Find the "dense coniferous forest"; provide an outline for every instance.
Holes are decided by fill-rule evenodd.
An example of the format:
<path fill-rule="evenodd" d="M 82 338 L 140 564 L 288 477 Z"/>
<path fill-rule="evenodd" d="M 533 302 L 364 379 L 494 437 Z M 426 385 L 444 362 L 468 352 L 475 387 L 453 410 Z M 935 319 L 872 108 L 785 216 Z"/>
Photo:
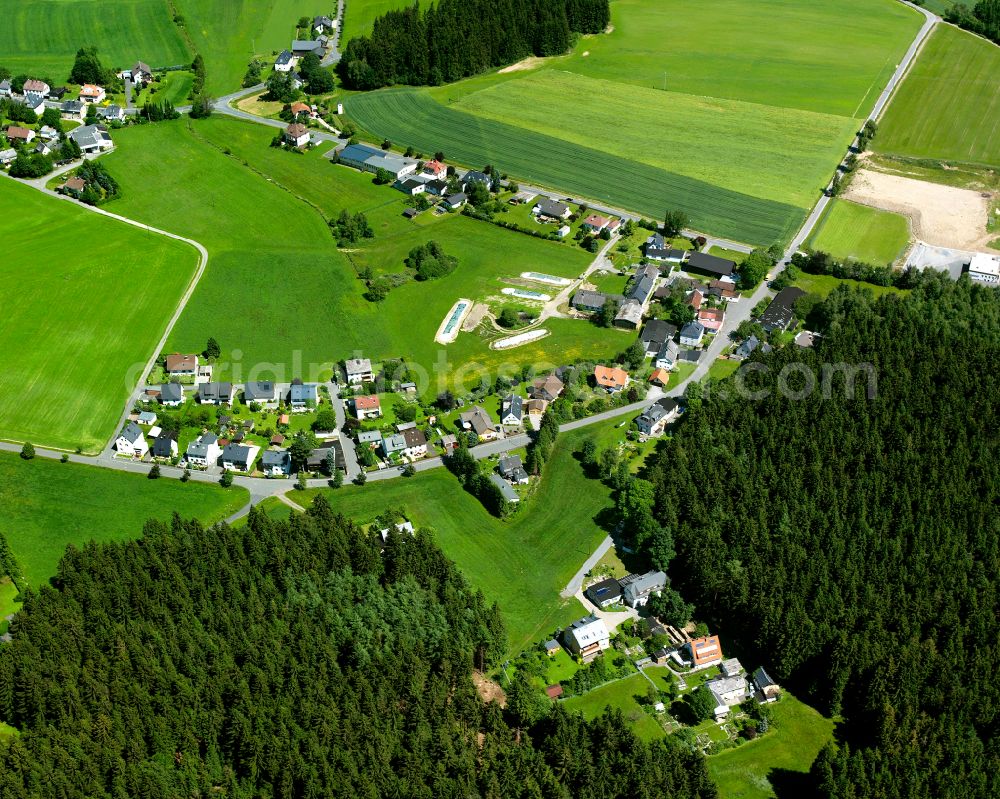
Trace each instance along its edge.
<path fill-rule="evenodd" d="M 1000 292 L 934 274 L 918 279 L 909 298 L 836 290 L 817 310 L 824 334 L 812 351 L 790 347 L 756 358 L 771 371 L 746 378 L 748 387 L 771 389 L 770 397 L 752 402 L 738 392 L 716 390 L 696 400 L 674 437 L 657 452 L 648 475 L 656 487 L 656 515 L 673 532 L 678 556 L 670 568 L 672 583 L 708 617 L 826 713 L 842 713 L 841 746 L 822 751 L 813 769 L 817 795 L 831 799 L 916 797 L 963 798 L 1000 796 L 1000 643 L 1000 515 L 1000 450 L 998 432 L 1000 401 Z M 854 398 L 847 399 L 839 380 L 826 400 L 819 389 L 806 399 L 785 398 L 776 390 L 778 372 L 791 361 L 805 363 L 818 377 L 824 364 L 873 364 L 878 379 L 874 398 L 867 398 L 868 380 L 860 378 Z"/>
<path fill-rule="evenodd" d="M 716 796 L 702 757 L 677 743 L 642 744 L 619 713 L 590 722 L 537 703 L 513 703 L 514 710 L 482 702 L 471 679 L 473 666 L 488 668 L 506 650 L 506 633 L 499 612 L 471 589 L 426 533 L 397 534 L 393 524 L 400 516 L 388 511 L 370 534 L 334 514 L 321 496 L 307 515 L 276 523 L 254 509 L 245 528 L 202 528 L 197 522 L 147 523 L 142 540 L 68 552 L 52 585 L 31 593 L 11 627 L 13 642 L 0 649 L 0 713 L 22 733 L 0 747 L 0 797 L 74 799 L 188 797 L 490 797 L 594 797 L 709 799 Z M 377 528 L 392 528 L 384 545 Z"/>
<path fill-rule="evenodd" d="M 348 43 L 338 68 L 342 79 L 349 89 L 369 90 L 395 84 L 438 85 L 480 73 L 490 68 L 514 63 L 528 56 L 549 56 L 563 54 L 570 48 L 575 34 L 601 32 L 610 24 L 609 0 L 441 0 L 421 10 L 417 3 L 407 8 L 390 11 L 376 19 L 371 36 L 354 37 Z"/>

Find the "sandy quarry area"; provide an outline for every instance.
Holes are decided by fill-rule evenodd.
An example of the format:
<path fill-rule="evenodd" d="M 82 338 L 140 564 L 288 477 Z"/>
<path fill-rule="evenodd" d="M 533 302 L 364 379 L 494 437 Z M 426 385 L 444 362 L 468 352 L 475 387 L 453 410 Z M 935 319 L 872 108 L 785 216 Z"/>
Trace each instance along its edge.
<path fill-rule="evenodd" d="M 843 195 L 845 199 L 905 215 L 910 219 L 913 233 L 917 239 L 935 245 L 973 250 L 982 249 L 995 234 L 986 233 L 986 222 L 989 212 L 989 200 L 976 191 L 947 186 L 861 168 L 852 180 L 849 188 Z"/>

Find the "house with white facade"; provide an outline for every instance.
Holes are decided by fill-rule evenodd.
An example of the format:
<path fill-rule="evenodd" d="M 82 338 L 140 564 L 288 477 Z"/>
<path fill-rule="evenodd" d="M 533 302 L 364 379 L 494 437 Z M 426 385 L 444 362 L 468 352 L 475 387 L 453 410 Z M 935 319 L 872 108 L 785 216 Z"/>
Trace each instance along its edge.
<path fill-rule="evenodd" d="M 142 430 L 135 422 L 130 422 L 123 429 L 115 441 L 115 450 L 120 454 L 141 458 L 145 456 L 149 449 Z"/>
<path fill-rule="evenodd" d="M 345 372 L 348 384 L 352 386 L 360 385 L 365 382 L 374 382 L 375 378 L 372 366 L 371 360 L 366 358 L 354 358 L 345 361 Z"/>
<path fill-rule="evenodd" d="M 218 443 L 218 437 L 210 432 L 205 432 L 197 439 L 188 445 L 185 455 L 185 462 L 192 466 L 205 468 L 216 465 L 221 454 L 222 450 Z"/>
<path fill-rule="evenodd" d="M 580 657 L 584 662 L 588 662 L 610 647 L 610 634 L 604 621 L 592 615 L 575 621 L 563 632 L 563 641 L 572 654 Z"/>

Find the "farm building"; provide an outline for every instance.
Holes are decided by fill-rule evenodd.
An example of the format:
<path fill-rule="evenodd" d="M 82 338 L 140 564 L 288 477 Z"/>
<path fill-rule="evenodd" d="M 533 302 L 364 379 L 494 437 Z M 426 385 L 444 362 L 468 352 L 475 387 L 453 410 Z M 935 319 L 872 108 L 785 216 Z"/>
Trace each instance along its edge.
<path fill-rule="evenodd" d="M 622 303 L 614 320 L 614 326 L 620 328 L 633 330 L 638 329 L 642 322 L 643 314 L 643 303 L 636 299 L 629 297 Z"/>
<path fill-rule="evenodd" d="M 339 162 L 360 170 L 374 173 L 381 169 L 385 169 L 399 179 L 416 171 L 417 164 L 370 146 L 359 144 L 345 146 L 339 153 Z"/>
<path fill-rule="evenodd" d="M 717 276 L 731 276 L 735 269 L 735 263 L 727 259 L 700 252 L 691 252 L 684 267 L 687 272 L 695 272 Z"/>
<path fill-rule="evenodd" d="M 785 331 L 791 326 L 795 318 L 794 303 L 806 293 L 802 289 L 795 287 L 787 287 L 778 292 L 759 319 L 759 323 L 764 330 L 769 333 L 774 330 Z"/>

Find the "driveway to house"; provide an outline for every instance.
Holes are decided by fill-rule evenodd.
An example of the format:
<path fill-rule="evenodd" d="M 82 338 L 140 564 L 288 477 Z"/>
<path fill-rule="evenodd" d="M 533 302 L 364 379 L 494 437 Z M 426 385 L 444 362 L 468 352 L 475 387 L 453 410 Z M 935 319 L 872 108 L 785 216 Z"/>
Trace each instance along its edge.
<path fill-rule="evenodd" d="M 609 535 L 599 544 L 597 548 L 587 559 L 560 594 L 562 598 L 569 598 L 582 591 L 583 582 L 588 572 L 590 572 L 607 552 L 613 547 L 613 538 Z"/>
<path fill-rule="evenodd" d="M 338 0 L 337 12 L 335 18 L 337 22 L 337 26 L 332 37 L 330 37 L 330 45 L 327 53 L 321 61 L 322 66 L 331 66 L 337 64 L 341 59 L 341 53 L 339 49 L 344 16 L 345 0 Z"/>

